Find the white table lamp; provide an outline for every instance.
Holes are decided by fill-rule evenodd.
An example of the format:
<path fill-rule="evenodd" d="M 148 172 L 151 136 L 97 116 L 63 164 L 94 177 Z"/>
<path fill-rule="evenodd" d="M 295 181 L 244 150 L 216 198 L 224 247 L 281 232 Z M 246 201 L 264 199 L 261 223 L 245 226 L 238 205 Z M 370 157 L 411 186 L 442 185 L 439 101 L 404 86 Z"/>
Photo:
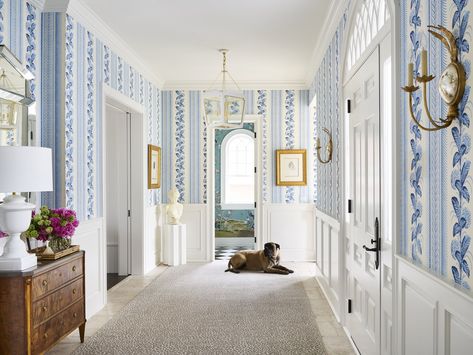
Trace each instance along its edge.
<path fill-rule="evenodd" d="M 0 146 L 0 192 L 13 193 L 4 198 L 4 202 L 0 205 L 0 229 L 8 234 L 9 238 L 4 247 L 3 253 L 0 257 L 0 270 L 23 270 L 37 265 L 36 255 L 27 253 L 24 242 L 20 238 L 21 233 L 28 229 L 31 219 L 31 214 L 35 205 L 25 202 L 25 198 L 17 193 L 28 192 L 53 191 L 52 168 L 52 152 L 50 148 L 18 146 Z"/>

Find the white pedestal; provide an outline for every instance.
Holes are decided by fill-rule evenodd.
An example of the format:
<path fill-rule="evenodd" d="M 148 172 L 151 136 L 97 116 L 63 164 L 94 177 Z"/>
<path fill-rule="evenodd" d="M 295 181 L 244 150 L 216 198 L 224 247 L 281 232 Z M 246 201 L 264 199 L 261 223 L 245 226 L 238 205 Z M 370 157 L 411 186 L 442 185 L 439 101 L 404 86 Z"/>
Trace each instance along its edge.
<path fill-rule="evenodd" d="M 186 253 L 186 225 L 182 224 L 176 225 L 165 224 L 164 229 L 163 257 L 163 263 L 172 266 L 186 264 L 187 260 Z"/>

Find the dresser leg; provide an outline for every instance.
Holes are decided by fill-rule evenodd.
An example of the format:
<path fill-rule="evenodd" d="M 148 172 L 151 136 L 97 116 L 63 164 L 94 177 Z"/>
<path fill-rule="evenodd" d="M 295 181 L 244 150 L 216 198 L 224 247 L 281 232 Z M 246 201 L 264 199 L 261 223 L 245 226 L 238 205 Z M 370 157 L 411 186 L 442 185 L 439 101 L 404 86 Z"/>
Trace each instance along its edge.
<path fill-rule="evenodd" d="M 85 322 L 79 326 L 79 330 L 80 340 L 81 343 L 84 343 L 85 327 L 86 323 Z"/>

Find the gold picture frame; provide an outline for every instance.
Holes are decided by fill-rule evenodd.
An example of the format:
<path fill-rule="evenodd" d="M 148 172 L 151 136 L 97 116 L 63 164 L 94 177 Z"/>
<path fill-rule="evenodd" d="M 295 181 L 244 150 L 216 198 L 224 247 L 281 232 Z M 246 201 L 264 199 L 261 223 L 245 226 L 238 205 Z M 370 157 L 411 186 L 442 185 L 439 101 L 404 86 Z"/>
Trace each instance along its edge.
<path fill-rule="evenodd" d="M 161 182 L 161 148 L 150 144 L 148 144 L 148 189 L 153 189 L 160 188 Z"/>
<path fill-rule="evenodd" d="M 306 149 L 291 149 L 289 150 L 276 150 L 276 186 L 307 186 L 307 156 Z"/>

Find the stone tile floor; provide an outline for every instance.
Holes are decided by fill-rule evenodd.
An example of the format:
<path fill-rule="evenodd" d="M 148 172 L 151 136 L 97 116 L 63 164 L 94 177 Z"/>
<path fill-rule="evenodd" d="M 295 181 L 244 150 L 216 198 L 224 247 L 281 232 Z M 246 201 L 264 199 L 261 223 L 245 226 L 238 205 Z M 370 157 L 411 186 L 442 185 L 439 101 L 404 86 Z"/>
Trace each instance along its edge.
<path fill-rule="evenodd" d="M 327 351 L 331 355 L 347 355 L 355 353 L 343 329 L 335 318 L 330 307 L 327 302 L 325 296 L 315 280 L 315 267 L 313 263 L 285 263 L 284 265 L 295 270 L 296 273 L 307 277 L 304 282 L 304 286 L 308 297 Z M 159 266 L 145 276 L 129 276 L 123 281 L 112 288 L 108 292 L 108 303 L 103 309 L 87 321 L 85 336 L 85 341 L 103 326 L 119 312 L 122 308 L 142 291 L 147 286 L 166 269 L 166 266 Z M 72 353 L 80 343 L 78 330 L 76 330 L 50 350 L 47 355 L 55 355 L 59 354 L 64 355 Z"/>

